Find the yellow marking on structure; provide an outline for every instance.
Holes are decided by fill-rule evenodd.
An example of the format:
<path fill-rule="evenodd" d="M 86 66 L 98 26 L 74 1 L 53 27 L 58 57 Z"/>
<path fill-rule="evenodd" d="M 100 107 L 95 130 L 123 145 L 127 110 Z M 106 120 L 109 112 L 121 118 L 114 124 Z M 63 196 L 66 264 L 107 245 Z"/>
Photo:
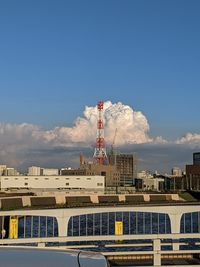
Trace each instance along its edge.
<path fill-rule="evenodd" d="M 9 231 L 9 238 L 12 239 L 18 238 L 18 220 L 17 216 L 10 216 Z"/>
<path fill-rule="evenodd" d="M 119 221 L 115 221 L 115 235 L 123 235 L 123 222 Z"/>

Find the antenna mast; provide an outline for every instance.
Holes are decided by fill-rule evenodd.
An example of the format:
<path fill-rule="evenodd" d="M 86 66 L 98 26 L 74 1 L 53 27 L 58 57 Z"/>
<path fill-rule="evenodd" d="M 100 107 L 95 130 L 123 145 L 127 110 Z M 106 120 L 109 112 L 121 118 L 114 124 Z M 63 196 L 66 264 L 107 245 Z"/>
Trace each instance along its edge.
<path fill-rule="evenodd" d="M 104 131 L 103 114 L 103 102 L 101 101 L 99 101 L 97 106 L 98 110 L 98 114 L 97 129 L 96 145 L 93 157 L 94 163 L 99 164 L 97 165 L 101 165 L 104 163 L 108 164 L 108 160 L 106 152 L 104 135 Z"/>

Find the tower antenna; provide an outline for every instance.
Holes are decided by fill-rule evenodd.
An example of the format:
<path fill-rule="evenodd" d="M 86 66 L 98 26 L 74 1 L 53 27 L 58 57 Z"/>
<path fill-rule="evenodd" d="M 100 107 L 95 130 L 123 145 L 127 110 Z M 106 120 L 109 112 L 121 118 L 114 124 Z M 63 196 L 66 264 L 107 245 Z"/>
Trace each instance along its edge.
<path fill-rule="evenodd" d="M 95 163 L 99 165 L 106 164 L 108 164 L 108 158 L 106 152 L 105 142 L 104 135 L 104 131 L 103 114 L 103 101 L 99 101 L 97 106 L 98 112 L 97 129 L 96 145 L 93 157 Z"/>

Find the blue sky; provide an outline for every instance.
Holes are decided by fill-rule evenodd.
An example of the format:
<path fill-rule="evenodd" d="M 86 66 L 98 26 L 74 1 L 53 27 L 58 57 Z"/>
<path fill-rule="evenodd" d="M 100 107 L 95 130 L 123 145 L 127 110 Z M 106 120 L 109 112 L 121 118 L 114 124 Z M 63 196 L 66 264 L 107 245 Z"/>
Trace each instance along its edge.
<path fill-rule="evenodd" d="M 199 122 L 200 76 L 200 36 L 199 32 L 200 20 L 199 12 L 200 8 L 200 0 L 116 0 L 69 0 L 0 0 L 0 7 L 0 122 L 11 123 L 32 123 L 49 129 L 56 126 L 71 125 L 76 118 L 82 115 L 85 105 L 94 106 L 99 99 L 110 100 L 115 103 L 119 101 L 132 107 L 137 111 L 141 111 L 149 121 L 151 137 L 160 135 L 172 141 L 188 132 L 199 133 L 200 129 Z"/>

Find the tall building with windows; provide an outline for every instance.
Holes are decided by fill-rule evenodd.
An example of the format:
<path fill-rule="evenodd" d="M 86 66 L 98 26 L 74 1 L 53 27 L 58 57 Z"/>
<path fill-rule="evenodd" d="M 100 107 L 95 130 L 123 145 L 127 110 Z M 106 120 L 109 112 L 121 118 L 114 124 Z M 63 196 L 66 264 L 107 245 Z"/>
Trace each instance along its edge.
<path fill-rule="evenodd" d="M 200 190 L 200 152 L 196 153 L 193 153 L 193 165 L 186 165 L 186 182 L 185 180 L 186 185 L 186 189 L 195 190 Z"/>
<path fill-rule="evenodd" d="M 110 164 L 116 166 L 116 169 L 119 171 L 120 175 L 120 186 L 132 186 L 134 183 L 134 179 L 137 178 L 137 158 L 136 154 L 116 154 L 114 153 L 109 155 L 109 160 Z"/>
<path fill-rule="evenodd" d="M 193 165 L 200 165 L 200 152 L 195 152 L 197 153 L 193 153 Z"/>

